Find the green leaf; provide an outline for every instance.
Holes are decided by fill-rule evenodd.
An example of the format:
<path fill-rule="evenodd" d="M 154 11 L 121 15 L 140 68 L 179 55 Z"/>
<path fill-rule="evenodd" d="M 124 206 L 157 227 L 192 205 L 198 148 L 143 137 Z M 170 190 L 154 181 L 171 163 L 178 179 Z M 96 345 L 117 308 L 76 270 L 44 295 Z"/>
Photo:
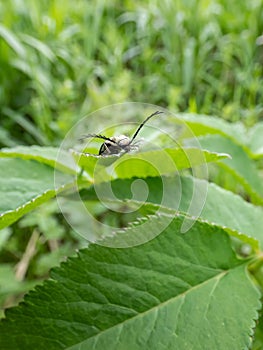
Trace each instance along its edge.
<path fill-rule="evenodd" d="M 16 124 L 20 125 L 23 130 L 27 133 L 32 135 L 38 143 L 42 145 L 48 143 L 48 139 L 47 138 L 41 130 L 37 127 L 33 121 L 28 120 L 28 118 L 19 112 L 13 110 L 7 107 L 3 107 L 3 114 L 9 118 Z M 27 68 L 23 66 L 28 64 L 23 61 L 21 63 L 22 67 L 19 67 L 19 60 L 14 60 L 16 61 L 13 61 L 13 66 L 14 66 L 18 69 L 23 71 L 26 75 L 27 73 L 28 75 Z"/>
<path fill-rule="evenodd" d="M 262 350 L 263 344 L 263 318 L 262 314 L 261 314 L 258 322 L 256 327 L 253 341 L 253 345 L 251 349 L 254 350 Z"/>
<path fill-rule="evenodd" d="M 4 302 L 7 297 L 10 297 L 10 294 L 17 294 L 26 292 L 31 288 L 32 288 L 36 285 L 37 281 L 20 281 L 16 278 L 14 270 L 14 267 L 10 264 L 1 264 L 0 267 L 0 303 L 2 306 Z"/>
<path fill-rule="evenodd" d="M 256 124 L 249 130 L 249 135 L 248 144 L 252 153 L 255 159 L 256 158 L 262 158 L 263 156 L 263 122 L 260 122 Z"/>
<path fill-rule="evenodd" d="M 225 136 L 227 136 L 239 144 L 245 145 L 247 138 L 246 131 L 244 125 L 240 122 L 232 124 L 223 120 L 223 119 L 212 116 L 193 114 L 179 114 L 178 117 L 179 123 L 181 119 L 181 121 L 190 127 L 195 136 L 200 136 L 210 134 L 215 134 Z M 192 135 L 189 136 L 192 137 Z"/>
<path fill-rule="evenodd" d="M 28 146 L 19 146 L 11 148 L 2 148 L 0 151 L 0 157 L 9 157 L 7 158 L 13 157 L 25 159 L 32 159 L 37 161 L 51 166 L 60 170 L 72 173 L 75 173 L 76 169 L 76 166 L 73 159 L 71 155 L 68 151 L 63 150 L 53 147 Z"/>
<path fill-rule="evenodd" d="M 263 238 L 262 234 L 263 220 L 263 209 L 243 200 L 243 198 L 212 183 L 210 183 L 208 189 L 207 198 L 203 210 L 200 217 L 212 223 L 219 225 L 227 230 L 231 234 L 238 237 L 240 239 L 245 243 L 251 244 L 254 248 L 258 248 L 256 243 L 255 245 L 255 239 L 259 242 L 261 247 L 263 247 Z M 198 184 L 199 180 L 195 180 Z"/>
<path fill-rule="evenodd" d="M 121 156 L 110 156 L 104 157 L 87 154 L 74 153 L 77 159 L 78 165 L 84 169 L 92 177 L 94 182 L 100 182 L 109 180 L 113 178 L 123 178 L 140 177 L 144 178 L 148 176 L 156 176 L 165 174 L 174 173 L 179 170 L 185 169 L 203 164 L 207 162 L 212 162 L 229 157 L 226 153 L 222 154 L 222 153 L 211 152 L 195 148 L 176 149 L 164 149 L 131 154 L 125 154 Z"/>
<path fill-rule="evenodd" d="M 260 304 L 260 294 L 251 281 L 246 271 L 247 262 L 236 258 L 232 250 L 228 235 L 222 230 L 204 223 L 196 223 L 186 235 L 179 232 L 183 217 L 176 217 L 165 230 L 153 240 L 139 246 L 125 249 L 108 248 L 91 244 L 88 249 L 81 251 L 77 257 L 70 259 L 59 268 L 54 269 L 50 276 L 54 279 L 48 281 L 26 297 L 24 302 L 17 307 L 7 310 L 6 315 L 0 326 L 0 348 L 12 350 L 25 349 L 104 349 L 113 350 L 128 349 L 137 350 L 144 349 L 155 350 L 166 349 L 194 350 L 213 349 L 248 349 Z M 158 226 L 160 220 L 165 222 L 169 218 L 161 217 L 151 217 Z M 129 234 L 133 234 L 132 227 Z"/>
<path fill-rule="evenodd" d="M 57 178 L 56 189 L 54 185 L 54 169 L 46 165 L 34 161 L 11 158 L 0 158 L 0 196 L 2 199 L 0 203 L 0 229 L 11 224 L 23 215 L 56 195 L 57 191 L 61 190 L 68 184 L 72 184 L 72 178 L 68 175 L 60 173 Z"/>
<path fill-rule="evenodd" d="M 245 243 L 249 243 L 257 250 L 259 241 L 263 247 L 263 238 L 261 233 L 263 225 L 263 209 L 245 201 L 243 198 L 214 184 L 188 176 L 179 176 L 177 177 L 150 177 L 139 181 L 135 178 L 131 179 L 118 179 L 108 183 L 102 183 L 80 191 L 81 198 L 85 201 L 94 200 L 98 200 L 108 202 L 128 201 L 129 205 L 133 201 L 146 203 L 146 210 L 148 203 L 158 204 L 162 206 L 160 210 L 165 212 L 167 207 L 172 212 L 176 210 L 184 214 L 192 216 L 194 214 L 189 211 L 190 205 L 193 205 L 197 213 L 200 213 L 199 218 L 220 226 L 226 230 L 232 235 L 237 237 Z M 145 199 L 143 192 L 146 187 L 148 196 Z M 149 207 L 148 209 L 157 211 L 160 207 Z M 196 191 L 196 197 L 194 197 L 194 191 Z"/>
<path fill-rule="evenodd" d="M 42 41 L 39 40 L 32 36 L 26 34 L 22 34 L 21 36 L 22 40 L 30 46 L 36 49 L 39 53 L 43 55 L 52 62 L 54 62 L 56 58 L 55 55 L 48 45 L 47 45 Z"/>
<path fill-rule="evenodd" d="M 17 55 L 23 58 L 25 58 L 26 54 L 26 51 L 24 47 L 21 43 L 18 37 L 11 31 L 6 27 L 0 24 L 0 37 L 2 37 L 10 47 L 14 50 Z"/>
<path fill-rule="evenodd" d="M 10 135 L 9 131 L 0 126 L 0 140 L 1 144 L 11 147 L 15 146 L 16 144 L 16 143 L 12 138 Z"/>
<path fill-rule="evenodd" d="M 225 159 L 218 163 L 221 166 L 225 169 L 236 178 L 239 183 L 243 186 L 246 191 L 251 197 L 252 201 L 257 204 L 263 204 L 263 184 L 262 180 L 259 175 L 255 163 L 249 157 L 242 147 L 233 142 L 228 138 L 217 135 L 210 135 L 198 139 L 202 146 L 210 151 L 227 152 L 231 155 L 232 159 Z"/>

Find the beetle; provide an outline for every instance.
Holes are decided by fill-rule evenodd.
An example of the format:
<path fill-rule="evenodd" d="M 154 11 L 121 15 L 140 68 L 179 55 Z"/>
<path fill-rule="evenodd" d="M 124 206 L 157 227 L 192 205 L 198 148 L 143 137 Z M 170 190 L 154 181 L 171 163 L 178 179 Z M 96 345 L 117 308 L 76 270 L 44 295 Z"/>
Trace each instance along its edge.
<path fill-rule="evenodd" d="M 128 152 L 136 148 L 134 141 L 136 138 L 139 132 L 148 120 L 154 116 L 162 113 L 164 113 L 160 111 L 156 111 L 149 116 L 143 121 L 135 132 L 131 139 L 128 136 L 122 135 L 111 137 L 107 137 L 103 135 L 99 134 L 89 134 L 83 137 L 82 139 L 89 138 L 96 138 L 104 140 L 103 144 L 100 147 L 98 155 L 109 155 L 120 154 L 123 150 L 125 154 L 127 152 Z"/>

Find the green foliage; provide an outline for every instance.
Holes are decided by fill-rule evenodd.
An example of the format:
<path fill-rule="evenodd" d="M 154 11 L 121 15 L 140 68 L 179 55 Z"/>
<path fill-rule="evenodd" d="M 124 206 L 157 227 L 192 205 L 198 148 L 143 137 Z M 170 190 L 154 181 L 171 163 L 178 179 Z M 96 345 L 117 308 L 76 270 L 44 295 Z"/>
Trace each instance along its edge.
<path fill-rule="evenodd" d="M 256 249 L 258 248 L 258 242 L 263 247 L 263 238 L 261 232 L 263 225 L 263 209 L 245 201 L 241 197 L 223 189 L 213 183 L 208 183 L 204 180 L 197 179 L 189 176 L 180 176 L 179 178 L 175 177 L 149 177 L 145 179 L 149 193 L 146 204 L 151 203 L 161 205 L 161 210 L 165 213 L 174 213 L 175 209 L 187 215 L 190 205 L 193 200 L 194 188 L 199 189 L 199 194 L 203 194 L 200 188 L 204 187 L 207 191 L 205 201 L 201 202 L 202 208 L 199 218 L 227 230 L 229 234 L 237 237 L 245 243 L 248 243 Z M 132 185 L 138 179 L 133 178 L 128 180 L 119 179 L 111 181 L 110 187 L 108 183 L 104 183 L 81 190 L 80 194 L 83 201 L 102 201 L 106 203 L 112 203 L 122 200 L 131 202 L 135 200 L 131 191 Z M 164 200 L 163 184 L 169 189 Z M 142 205 L 144 198 L 136 197 L 137 206 L 140 199 Z M 109 191 L 109 187 L 112 188 L 113 195 Z M 178 198 L 180 198 L 180 202 L 178 204 Z M 97 194 L 100 194 L 99 199 Z M 255 224 L 251 225 L 252 221 Z"/>
<path fill-rule="evenodd" d="M 262 200 L 263 194 L 263 185 L 261 177 L 258 173 L 256 165 L 253 161 L 244 150 L 243 148 L 237 145 L 227 138 L 224 138 L 218 135 L 209 136 L 199 139 L 201 144 L 204 149 L 212 150 L 215 149 L 219 150 L 223 152 L 227 150 L 232 157 L 231 161 L 225 160 L 222 164 L 226 170 L 230 172 L 236 179 L 239 179 L 239 181 L 250 196 L 251 201 L 259 204 L 263 204 Z M 246 164 L 246 167 L 243 165 Z"/>
<path fill-rule="evenodd" d="M 252 152 L 253 152 L 254 158 L 262 158 L 263 154 L 262 140 L 263 136 L 263 123 L 261 122 L 260 122 L 256 124 L 250 129 L 249 138 L 249 146 Z"/>
<path fill-rule="evenodd" d="M 166 148 L 113 156 L 101 157 L 75 151 L 35 147 L 18 147 L 2 150 L 0 154 L 3 165 L 2 180 L 9 201 L 3 209 L 2 227 L 9 225 L 11 221 L 8 215 L 12 215 L 12 222 L 25 213 L 19 209 L 25 207 L 26 213 L 40 205 L 34 198 L 38 195 L 44 203 L 52 196 L 59 195 L 59 204 L 65 217 L 77 232 L 82 227 L 92 233 L 98 244 L 93 244 L 51 272 L 51 279 L 26 296 L 24 303 L 7 311 L 1 326 L 0 344 L 2 348 L 16 349 L 25 347 L 34 349 L 42 336 L 42 342 L 37 347 L 55 349 L 84 347 L 98 349 L 108 347 L 113 349 L 124 348 L 167 349 L 172 348 L 188 349 L 195 341 L 198 330 L 199 338 L 196 348 L 221 348 L 248 349 L 252 344 L 252 335 L 261 305 L 259 288 L 263 283 L 260 271 L 261 261 L 260 254 L 262 243 L 262 208 L 246 201 L 236 194 L 206 180 L 193 177 L 199 167 L 213 162 L 221 166 L 227 160 L 233 168 L 238 168 L 240 176 L 235 178 L 243 186 L 250 168 L 255 170 L 249 176 L 259 176 L 249 148 L 229 137 L 231 126 L 227 125 L 228 133 L 212 131 L 200 122 L 192 124 L 193 132 L 196 125 L 201 132 L 198 140 L 206 149 L 187 147 Z M 20 227 L 37 225 L 48 241 L 63 239 L 65 233 L 54 219 L 42 220 L 41 206 L 38 211 L 20 221 Z M 53 264 L 57 264 L 64 254 L 72 255 L 70 247 L 63 245 L 59 250 L 38 256 L 35 273 L 44 274 Z M 191 145 L 193 141 L 186 132 L 180 135 L 181 144 Z M 18 182 L 21 195 L 15 192 L 12 200 L 10 188 L 14 188 L 13 181 Z M 25 291 L 26 286 L 20 283 L 9 288 L 15 292 Z M 261 198 L 259 183 L 251 181 L 251 187 L 258 190 L 256 198 Z M 83 215 L 79 200 L 95 219 Z M 232 155 L 233 165 L 225 153 L 214 152 L 219 147 Z M 245 195 L 255 198 L 250 188 L 244 186 Z M 223 140 L 219 143 L 208 142 L 214 138 Z M 237 161 L 241 155 L 249 161 Z M 214 126 L 221 124 L 214 117 Z M 46 196 L 47 187 L 51 191 L 50 196 Z M 12 341 L 6 339 L 12 333 Z M 255 279 L 248 275 L 248 269 Z M 98 225 L 98 220 L 106 227 Z M 50 338 L 50 325 L 53 331 Z M 110 221 L 108 214 L 112 210 Z"/>
<path fill-rule="evenodd" d="M 60 183 L 58 188 L 54 189 L 54 176 L 53 169 L 41 163 L 37 163 L 33 161 L 8 158 L 0 158 L 0 189 L 1 197 L 6 199 L 0 203 L 0 229 L 10 224 L 26 213 L 30 211 L 54 196 L 59 190 L 69 183 L 71 177 L 67 176 L 66 174 L 60 177 Z"/>
<path fill-rule="evenodd" d="M 58 145 L 65 132 L 82 116 L 105 105 L 127 101 L 150 101 L 177 111 L 187 111 L 221 116 L 225 119 L 232 121 L 244 120 L 247 125 L 251 125 L 263 115 L 260 105 L 262 98 L 262 43 L 260 39 L 263 30 L 262 17 L 262 2 L 258 0 L 235 2 L 231 5 L 224 1 L 190 1 L 186 3 L 181 1 L 157 2 L 148 1 L 136 2 L 115 0 L 108 3 L 104 1 L 78 1 L 78 4 L 67 2 L 25 1 L 19 2 L 12 0 L 0 4 L 0 30 L 1 68 L 0 79 L 1 91 L 0 98 L 1 114 L 0 141 L 4 147 L 22 143 L 27 144 Z"/>
<path fill-rule="evenodd" d="M 227 154 L 213 152 L 209 152 L 195 148 L 188 148 L 184 149 L 176 148 L 174 149 L 166 149 L 143 152 L 135 155 L 129 154 L 125 154 L 119 161 L 118 156 L 111 156 L 104 159 L 103 158 L 87 154 L 77 154 L 78 165 L 90 175 L 93 175 L 96 183 L 113 179 L 115 174 L 116 178 L 120 178 L 122 179 L 134 177 L 148 177 L 173 173 L 178 170 L 186 169 L 192 166 L 196 166 L 206 162 L 216 161 L 221 159 L 228 158 Z M 108 170 L 104 171 L 106 167 L 109 169 L 112 163 L 114 166 L 114 174 L 110 173 Z"/>
<path fill-rule="evenodd" d="M 263 215 L 262 159 L 263 37 L 263 2 L 258 0 L 232 1 L 219 0 L 163 1 L 53 1 L 11 0 L 0 2 L 0 148 L 0 246 L 0 301 L 3 319 L 0 323 L 0 349 L 7 349 L 157 349 L 248 349 L 263 349 L 262 322 L 262 239 Z M 102 140 L 79 141 L 84 133 L 131 134 L 130 125 L 148 115 L 146 102 L 170 109 L 152 122 L 160 128 L 143 128 L 146 142 L 140 150 L 122 155 L 102 157 L 96 156 Z M 120 104 L 127 101 L 137 101 L 143 104 Z M 88 115 L 85 123 L 80 122 L 81 118 Z M 113 104 L 110 109 L 100 109 Z"/>
<path fill-rule="evenodd" d="M 10 349 L 25 348 L 56 349 L 73 348 L 102 349 L 106 347 L 110 349 L 187 349 L 195 343 L 195 349 L 215 348 L 220 341 L 220 348 L 242 349 L 248 347 L 251 343 L 250 337 L 260 303 L 259 298 L 260 294 L 253 285 L 246 272 L 247 261 L 237 259 L 231 248 L 229 237 L 223 230 L 204 223 L 198 223 L 186 234 L 178 234 L 183 218 L 177 216 L 157 238 L 141 246 L 124 249 L 115 249 L 92 245 L 88 249 L 81 252 L 78 257 L 69 260 L 58 269 L 53 270 L 50 281 L 27 296 L 23 305 L 7 312 L 7 319 L 2 322 L 0 341 L 1 347 Z M 199 336 L 196 342 L 197 328 Z M 159 218 L 151 219 L 159 222 Z M 39 336 L 43 340 L 39 344 Z M 236 321 L 232 322 L 234 314 Z M 244 305 L 243 298 L 247 300 Z M 12 333 L 12 338 L 7 336 Z M 142 230 L 141 234 L 147 233 Z M 168 220 L 164 217 L 162 221 Z"/>
<path fill-rule="evenodd" d="M 9 158 L 11 157 L 25 159 L 29 159 L 38 161 L 44 164 L 50 165 L 51 167 L 55 167 L 69 173 L 75 173 L 75 164 L 72 159 L 72 158 L 68 152 L 61 150 L 57 150 L 59 149 L 54 147 L 26 146 L 19 146 L 11 148 L 2 148 L 0 151 L 0 156 Z M 60 156 L 58 158 L 58 152 Z"/>

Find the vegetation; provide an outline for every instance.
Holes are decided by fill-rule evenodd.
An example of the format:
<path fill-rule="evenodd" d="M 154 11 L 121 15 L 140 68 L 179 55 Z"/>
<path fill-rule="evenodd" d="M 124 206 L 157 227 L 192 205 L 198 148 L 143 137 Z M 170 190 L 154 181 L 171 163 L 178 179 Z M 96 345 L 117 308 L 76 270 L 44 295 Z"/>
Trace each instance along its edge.
<path fill-rule="evenodd" d="M 0 3 L 0 102 L 1 121 L 0 126 L 0 301 L 3 311 L 0 326 L 0 349 L 7 349 L 106 349 L 254 349 L 263 349 L 261 298 L 263 285 L 262 265 L 263 189 L 262 173 L 263 143 L 262 103 L 263 93 L 263 2 L 259 0 L 228 2 L 224 0 L 180 1 L 51 1 L 11 1 Z M 131 135 L 139 123 L 157 109 L 165 113 L 149 121 L 141 133 L 144 139 L 137 152 L 103 157 L 96 156 L 102 140 L 79 140 L 84 134 L 95 133 Z"/>

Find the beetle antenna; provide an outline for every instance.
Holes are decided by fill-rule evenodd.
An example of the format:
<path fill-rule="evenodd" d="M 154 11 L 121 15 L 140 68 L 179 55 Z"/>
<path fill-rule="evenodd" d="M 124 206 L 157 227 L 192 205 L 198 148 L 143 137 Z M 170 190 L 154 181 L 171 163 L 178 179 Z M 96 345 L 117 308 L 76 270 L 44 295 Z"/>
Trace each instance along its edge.
<path fill-rule="evenodd" d="M 134 134 L 130 142 L 130 144 L 132 143 L 137 136 L 139 132 L 145 124 L 149 119 L 156 115 L 164 113 L 161 111 L 157 111 L 155 112 L 146 118 L 138 128 Z"/>
<path fill-rule="evenodd" d="M 87 138 L 95 138 L 102 139 L 106 141 L 113 142 L 111 143 L 119 144 L 116 141 L 112 140 L 112 139 L 100 134 L 96 135 L 98 134 L 87 134 L 89 135 L 85 135 L 81 138 L 78 140 L 83 140 Z"/>

